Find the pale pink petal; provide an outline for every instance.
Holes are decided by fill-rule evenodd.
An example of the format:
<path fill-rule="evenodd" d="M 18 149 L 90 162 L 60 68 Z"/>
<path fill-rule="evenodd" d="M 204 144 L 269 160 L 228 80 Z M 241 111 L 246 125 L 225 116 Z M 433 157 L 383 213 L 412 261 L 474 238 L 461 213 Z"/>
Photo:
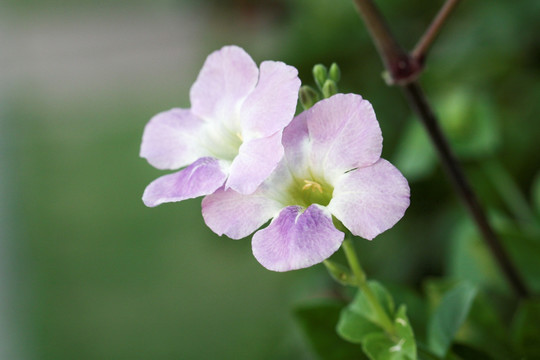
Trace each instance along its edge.
<path fill-rule="evenodd" d="M 259 80 L 254 90 L 246 99 L 240 111 L 240 116 L 242 123 L 242 131 L 244 138 L 248 139 L 268 136 L 282 130 L 293 119 L 296 108 L 299 88 L 301 83 L 296 69 L 281 62 L 266 61 L 260 64 L 260 71 Z"/>
<path fill-rule="evenodd" d="M 277 132 L 273 136 L 257 139 L 255 139 L 245 142 L 240 146 L 239 153 L 232 163 L 229 170 L 229 177 L 226 183 L 226 188 L 230 188 L 243 194 L 249 194 L 254 192 L 257 188 L 273 171 L 283 156 L 283 147 L 281 143 L 281 132 Z"/>
<path fill-rule="evenodd" d="M 410 191 L 407 181 L 397 168 L 384 159 L 380 160 L 371 166 L 357 169 L 342 175 L 334 186 L 333 198 L 327 208 L 338 219 L 354 234 L 370 240 L 395 225 L 403 216 L 410 203 Z"/>
<path fill-rule="evenodd" d="M 148 185 L 143 194 L 143 201 L 147 206 L 152 207 L 168 202 L 175 202 L 187 199 L 210 194 L 222 186 L 226 178 L 226 176 L 217 160 L 209 157 L 205 157 L 198 160 L 186 168 L 178 172 L 160 177 Z"/>
<path fill-rule="evenodd" d="M 306 121 L 307 119 L 306 112 L 304 111 L 293 119 L 291 123 L 283 130 L 282 143 L 284 147 L 284 158 L 287 165 L 291 172 L 295 174 L 298 178 L 304 178 L 309 177 L 309 154 L 311 145 Z"/>
<path fill-rule="evenodd" d="M 311 141 L 311 162 L 328 180 L 337 175 L 354 168 L 366 166 L 374 163 L 380 158 L 382 147 L 382 134 L 371 104 L 359 95 L 353 94 L 337 94 L 328 99 L 322 100 L 306 111 L 307 123 Z"/>
<path fill-rule="evenodd" d="M 206 60 L 199 74 L 197 79 L 191 88 L 190 97 L 193 113 L 209 121 L 218 121 L 222 122 L 233 121 L 232 116 L 238 111 L 242 101 L 249 95 L 257 83 L 259 71 L 255 63 L 249 55 L 242 49 L 236 46 L 227 46 L 210 54 Z"/>
<path fill-rule="evenodd" d="M 280 204 L 268 198 L 258 191 L 250 195 L 242 195 L 230 189 L 228 191 L 221 188 L 212 194 L 205 197 L 202 202 L 202 212 L 206 225 L 219 235 L 224 234 L 233 239 L 239 239 L 247 236 L 252 233 L 274 216 L 278 214 L 281 208 Z"/>
<path fill-rule="evenodd" d="M 140 156 L 147 159 L 150 164 L 159 169 L 177 169 L 190 164 L 197 159 L 206 155 L 206 151 L 201 147 L 197 141 L 199 132 L 203 124 L 201 120 L 186 109 L 173 109 L 158 114 L 153 117 L 145 127 L 140 152 Z"/>
<path fill-rule="evenodd" d="M 320 205 L 314 204 L 309 207 L 302 213 L 303 208 L 296 206 L 290 206 L 283 209 L 267 228 L 261 230 L 254 234 L 252 242 L 253 254 L 260 263 L 269 270 L 278 271 L 286 271 L 309 267 L 326 259 L 339 249 L 345 235 L 334 227 L 329 211 Z"/>

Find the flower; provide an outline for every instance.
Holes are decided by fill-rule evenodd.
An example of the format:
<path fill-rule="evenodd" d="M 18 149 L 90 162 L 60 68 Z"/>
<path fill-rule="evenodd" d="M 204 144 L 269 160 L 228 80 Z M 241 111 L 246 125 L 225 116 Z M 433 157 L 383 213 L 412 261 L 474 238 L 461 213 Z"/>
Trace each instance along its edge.
<path fill-rule="evenodd" d="M 253 194 L 244 195 L 223 187 L 203 199 L 202 210 L 205 223 L 219 235 L 225 234 L 234 239 L 242 238 L 252 233 L 272 218 L 271 224 L 253 234 L 252 247 L 254 256 L 266 268 L 276 271 L 286 271 L 308 267 L 323 261 L 339 249 L 344 238 L 344 233 L 336 228 L 333 221 L 333 216 L 353 234 L 370 240 L 393 226 L 403 215 L 409 204 L 410 190 L 407 181 L 395 167 L 380 157 L 382 149 L 382 135 L 371 104 L 356 94 L 337 94 L 316 104 L 293 119 L 283 132 L 284 157 L 274 172 Z"/>
<path fill-rule="evenodd" d="M 259 70 L 249 55 L 242 49 L 236 46 L 226 46 L 208 56 L 190 92 L 191 109 L 176 108 L 158 114 L 151 119 L 144 129 L 140 155 L 156 168 L 173 170 L 186 167 L 182 170 L 156 179 L 144 190 L 143 201 L 148 206 L 156 206 L 162 203 L 179 201 L 213 193 L 218 188 L 232 189 L 243 194 L 252 193 L 269 176 L 283 156 L 283 148 L 281 141 L 283 128 L 288 125 L 294 116 L 300 84 L 296 69 L 281 62 L 267 61 L 262 62 Z"/>

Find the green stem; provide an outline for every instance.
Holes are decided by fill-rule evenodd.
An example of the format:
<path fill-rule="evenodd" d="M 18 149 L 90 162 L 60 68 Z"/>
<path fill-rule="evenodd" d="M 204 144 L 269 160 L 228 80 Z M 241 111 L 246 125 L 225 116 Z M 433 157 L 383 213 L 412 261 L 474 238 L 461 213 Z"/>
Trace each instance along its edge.
<path fill-rule="evenodd" d="M 345 254 L 350 267 L 354 275 L 357 280 L 357 284 L 359 288 L 365 295 L 370 304 L 372 309 L 376 315 L 376 317 L 379 321 L 379 324 L 388 334 L 393 335 L 395 334 L 395 329 L 392 321 L 380 303 L 368 284 L 366 276 L 360 265 L 357 255 L 351 240 L 347 236 L 342 245 Z"/>

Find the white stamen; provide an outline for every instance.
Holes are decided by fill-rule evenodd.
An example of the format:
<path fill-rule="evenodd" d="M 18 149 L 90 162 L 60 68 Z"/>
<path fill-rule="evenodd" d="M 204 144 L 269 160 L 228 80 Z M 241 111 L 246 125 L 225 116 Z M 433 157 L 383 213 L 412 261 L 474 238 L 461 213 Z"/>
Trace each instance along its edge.
<path fill-rule="evenodd" d="M 302 188 L 302 190 L 305 190 L 313 188 L 320 192 L 322 195 L 323 191 L 322 186 L 318 183 L 314 181 L 308 180 L 304 180 L 305 185 Z"/>

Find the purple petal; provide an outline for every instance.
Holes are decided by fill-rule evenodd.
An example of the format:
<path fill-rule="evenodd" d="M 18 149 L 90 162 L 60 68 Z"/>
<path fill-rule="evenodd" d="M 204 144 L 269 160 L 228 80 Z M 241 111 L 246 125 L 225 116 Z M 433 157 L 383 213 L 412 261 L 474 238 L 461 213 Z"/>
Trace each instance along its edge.
<path fill-rule="evenodd" d="M 239 153 L 232 163 L 229 170 L 229 177 L 226 183 L 226 188 L 231 188 L 236 191 L 243 194 L 249 194 L 254 192 L 257 188 L 272 172 L 276 167 L 283 155 L 283 147 L 281 143 L 281 131 L 269 137 L 251 140 L 243 143 L 239 149 Z"/>
<path fill-rule="evenodd" d="M 226 175 L 221 168 L 219 163 L 215 158 L 206 157 L 198 160 L 186 168 L 178 172 L 160 177 L 148 185 L 143 194 L 143 201 L 146 206 L 153 207 L 166 202 L 174 202 L 196 197 L 210 194 L 223 185 Z"/>
<path fill-rule="evenodd" d="M 242 49 L 236 46 L 227 46 L 210 54 L 206 60 L 199 74 L 197 79 L 191 88 L 190 97 L 193 113 L 203 118 L 211 121 L 220 120 L 232 120 L 231 115 L 235 113 L 242 100 L 249 95 L 257 83 L 259 71 L 256 65 L 249 55 Z"/>
<path fill-rule="evenodd" d="M 203 122 L 188 110 L 184 109 L 174 109 L 157 114 L 153 117 L 146 126 L 144 130 L 142 143 L 140 152 L 140 156 L 147 159 L 150 164 L 159 169 L 177 169 L 192 163 L 199 158 L 206 155 L 204 150 L 197 142 L 198 134 Z"/>
<path fill-rule="evenodd" d="M 332 177 L 357 167 L 362 167 L 373 164 L 380 158 L 382 147 L 382 138 L 381 131 L 371 104 L 360 96 L 355 94 L 337 94 L 328 99 L 321 101 L 299 116 L 305 116 L 312 144 L 311 157 L 312 162 L 327 178 Z"/>
<path fill-rule="evenodd" d="M 281 62 L 266 61 L 261 63 L 259 80 L 255 89 L 247 98 L 243 104 L 240 113 L 244 137 L 253 138 L 264 136 L 268 136 L 282 130 L 293 119 L 296 108 L 299 88 L 301 83 L 296 69 Z"/>
<path fill-rule="evenodd" d="M 360 168 L 342 175 L 335 185 L 332 199 L 328 206 L 332 214 L 337 218 L 354 234 L 370 240 L 395 225 L 403 216 L 410 202 L 410 191 L 407 181 L 397 168 L 384 159 L 380 160 L 371 166 Z"/>
<path fill-rule="evenodd" d="M 252 242 L 253 254 L 260 263 L 269 270 L 278 271 L 288 271 L 307 267 L 321 262 L 326 259 L 339 249 L 345 235 L 334 227 L 329 211 L 321 206 L 314 204 L 309 207 L 302 213 L 303 208 L 296 206 L 291 206 L 284 208 L 268 227 L 255 233 Z"/>
<path fill-rule="evenodd" d="M 230 189 L 225 191 L 223 188 L 218 190 L 214 193 L 205 197 L 202 202 L 202 213 L 206 224 L 216 233 L 220 236 L 224 234 L 233 239 L 239 239 L 247 236 L 252 233 L 266 222 L 277 214 L 281 208 L 280 204 L 274 201 L 269 199 L 260 192 L 249 195 L 242 195 Z"/>

